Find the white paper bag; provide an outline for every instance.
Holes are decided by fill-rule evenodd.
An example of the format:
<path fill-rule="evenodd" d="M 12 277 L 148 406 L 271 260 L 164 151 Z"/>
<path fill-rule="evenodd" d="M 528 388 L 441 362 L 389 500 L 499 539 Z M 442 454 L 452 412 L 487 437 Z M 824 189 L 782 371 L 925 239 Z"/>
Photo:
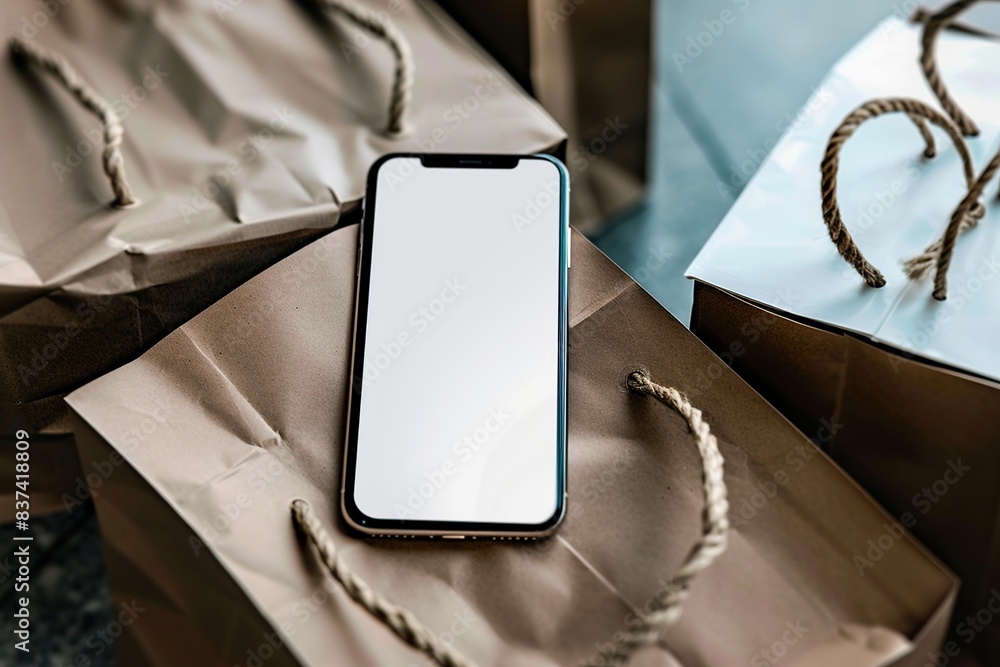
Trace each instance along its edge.
<path fill-rule="evenodd" d="M 944 133 L 934 129 L 940 155 L 930 161 L 922 158 L 924 144 L 912 122 L 901 113 L 870 120 L 842 147 L 838 197 L 845 225 L 869 261 L 883 273 L 888 284 L 878 289 L 870 288 L 840 255 L 829 237 L 821 209 L 820 166 L 830 135 L 850 112 L 871 98 L 910 97 L 940 109 L 919 65 L 922 27 L 893 17 L 880 24 L 835 66 L 688 270 L 688 276 L 782 311 L 869 337 L 873 341 L 961 369 L 1000 380 L 1000 351 L 992 343 L 998 320 L 994 306 L 1000 302 L 1000 206 L 993 202 L 994 184 L 983 197 L 988 211 L 978 226 L 960 235 L 948 276 L 949 298 L 941 303 L 932 297 L 932 279 L 909 280 L 901 261 L 919 254 L 942 234 L 967 189 L 958 152 Z M 982 135 L 967 141 L 978 174 L 998 150 L 1000 131 L 1000 40 L 948 30 L 938 35 L 936 52 L 942 77 L 961 107 L 978 122 Z M 986 13 L 977 9 L 975 24 L 983 26 Z"/>

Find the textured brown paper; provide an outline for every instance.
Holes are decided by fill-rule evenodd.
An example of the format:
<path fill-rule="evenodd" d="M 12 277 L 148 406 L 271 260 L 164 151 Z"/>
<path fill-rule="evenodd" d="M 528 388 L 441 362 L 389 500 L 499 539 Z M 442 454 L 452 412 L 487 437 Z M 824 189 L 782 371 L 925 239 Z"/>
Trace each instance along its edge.
<path fill-rule="evenodd" d="M 963 647 L 971 630 L 975 651 L 991 665 L 1000 660 L 1000 617 L 977 632 L 974 625 L 959 626 L 965 618 L 987 608 L 1000 586 L 1000 555 L 996 552 L 1000 531 L 1000 490 L 995 480 L 1000 464 L 1000 385 L 918 361 L 839 332 L 827 331 L 774 313 L 727 292 L 696 282 L 691 329 L 805 433 L 816 438 L 839 464 L 878 499 L 896 518 L 913 517 L 912 532 L 954 570 L 964 581 L 957 600 L 953 637 Z"/>
<path fill-rule="evenodd" d="M 556 122 L 435 6 L 408 0 L 390 3 L 387 15 L 410 41 L 416 66 L 408 136 L 394 140 L 383 135 L 395 62 L 387 46 L 339 16 L 312 12 L 296 0 L 135 2 L 118 0 L 63 3 L 14 0 L 3 3 L 0 30 L 57 50 L 123 116 L 125 170 L 141 206 L 123 211 L 108 207 L 113 195 L 101 170 L 99 122 L 43 72 L 14 64 L 5 43 L 0 55 L 0 89 L 4 90 L 0 161 L 0 376 L 3 424 L 54 434 L 67 434 L 63 395 L 129 360 L 251 276 L 329 230 L 357 218 L 368 167 L 387 152 L 562 152 L 566 136 Z M 40 468 L 34 505 L 57 503 L 64 486 L 42 487 L 43 478 L 80 478 L 73 458 L 44 477 Z M 0 475 L 13 465 L 9 443 L 1 443 Z M 367 5 L 381 11 L 385 4 L 371 0 Z"/>
<path fill-rule="evenodd" d="M 268 664 L 413 665 L 423 662 L 329 581 L 293 530 L 288 503 L 305 498 L 329 528 L 347 564 L 379 591 L 410 610 L 480 665 L 573 665 L 596 655 L 664 586 L 700 532 L 700 460 L 683 419 L 655 401 L 626 392 L 621 382 L 629 369 L 644 365 L 658 381 L 688 392 L 703 411 L 725 454 L 734 528 L 729 549 L 695 584 L 683 618 L 664 640 L 667 651 L 648 649 L 638 664 L 680 666 L 745 665 L 780 642 L 789 664 L 812 651 L 844 649 L 847 628 L 887 636 L 907 656 L 889 664 L 873 649 L 856 667 L 892 664 L 919 667 L 943 639 L 956 583 L 924 550 L 902 533 L 878 565 L 860 577 L 852 558 L 890 519 L 862 491 L 630 279 L 577 233 L 573 236 L 569 354 L 569 498 L 567 519 L 553 539 L 537 543 L 361 539 L 347 532 L 339 516 L 341 454 L 352 317 L 357 229 L 353 225 L 322 238 L 254 278 L 184 325 L 135 361 L 70 395 L 83 466 L 118 461 L 94 491 L 115 596 L 151 610 L 126 630 L 125 649 L 136 664 L 172 665 L 193 654 L 198 665 L 247 665 L 276 636 Z M 737 514 L 776 479 L 784 480 L 747 520 Z M 702 391 L 694 384 L 702 373 L 715 379 Z"/>

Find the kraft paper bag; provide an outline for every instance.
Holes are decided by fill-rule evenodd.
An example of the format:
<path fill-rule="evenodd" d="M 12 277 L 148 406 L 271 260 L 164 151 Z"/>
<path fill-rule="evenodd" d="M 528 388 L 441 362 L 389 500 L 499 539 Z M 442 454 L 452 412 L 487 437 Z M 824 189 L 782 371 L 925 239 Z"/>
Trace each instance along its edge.
<path fill-rule="evenodd" d="M 566 163 L 573 179 L 572 216 L 576 227 L 586 233 L 598 231 L 608 220 L 643 201 L 648 177 L 652 67 L 652 3 L 647 0 L 620 2 L 573 2 L 566 0 L 483 0 L 473 3 L 457 0 L 439 1 L 516 79 L 542 103 L 570 135 Z"/>
<path fill-rule="evenodd" d="M 724 458 L 732 527 L 727 551 L 695 579 L 681 619 L 660 644 L 642 651 L 631 664 L 680 666 L 765 664 L 779 654 L 787 665 L 921 666 L 941 649 L 957 582 L 830 461 L 599 251 L 574 232 L 570 276 L 568 517 L 553 538 L 538 542 L 371 539 L 350 533 L 338 515 L 343 431 L 351 343 L 357 227 L 334 232 L 263 272 L 172 333 L 138 359 L 69 395 L 82 463 L 93 489 L 114 595 L 147 609 L 126 629 L 121 645 L 131 664 L 173 665 L 183 660 L 201 665 L 326 664 L 404 666 L 428 663 L 346 596 L 292 526 L 290 502 L 304 498 L 333 538 L 343 561 L 376 592 L 408 610 L 443 641 L 478 665 L 603 665 L 627 629 L 655 602 L 701 532 L 702 488 L 700 456 L 684 420 L 661 404 L 626 389 L 624 380 L 634 369 L 645 369 L 656 381 L 690 394 L 717 438 Z M 854 560 L 880 541 L 890 543 L 876 566 L 860 574 Z M 696 380 L 704 371 L 713 385 L 697 393 Z"/>
<path fill-rule="evenodd" d="M 995 478 L 1000 467 L 1000 424 L 995 416 L 1000 410 L 1000 385 L 874 346 L 846 333 L 825 330 L 803 320 L 795 319 L 702 283 L 695 283 L 695 300 L 691 321 L 692 331 L 781 412 L 824 449 L 865 488 L 870 490 L 897 520 L 908 519 L 909 529 L 963 579 L 951 628 L 953 642 L 979 654 L 988 666 L 1000 658 L 1000 631 L 991 623 L 967 622 L 981 612 L 991 618 L 1000 605 L 993 601 L 1000 589 L 1000 564 L 994 547 L 1000 515 L 1000 492 Z"/>
<path fill-rule="evenodd" d="M 959 235 L 948 277 L 947 300 L 935 301 L 933 279 L 910 280 L 900 260 L 917 254 L 939 237 L 967 191 L 958 149 L 938 130 L 939 156 L 931 160 L 922 159 L 920 135 L 903 115 L 872 120 L 843 146 L 837 195 L 844 222 L 866 257 L 883 272 L 887 284 L 879 290 L 867 287 L 853 267 L 841 259 L 824 226 L 819 169 L 828 140 L 846 113 L 869 98 L 906 96 L 942 109 L 921 71 L 923 26 L 892 19 L 881 24 L 836 66 L 819 90 L 818 99 L 785 136 L 688 271 L 696 281 L 691 329 L 728 364 L 820 446 L 952 569 L 963 581 L 951 630 L 951 640 L 986 664 L 1000 664 L 1000 628 L 975 619 L 993 617 L 1000 580 L 1000 493 L 997 486 L 1000 395 L 1000 356 L 989 332 L 996 330 L 998 226 L 1000 214 L 992 188 L 982 196 L 986 211 L 978 225 Z M 976 174 L 983 173 L 1000 140 L 1000 42 L 985 32 L 1000 28 L 1000 14 L 986 3 L 962 18 L 961 30 L 944 30 L 937 36 L 936 57 L 941 77 L 957 102 L 979 125 L 979 136 L 966 138 Z"/>
<path fill-rule="evenodd" d="M 4 90 L 0 198 L 0 391 L 5 438 L 17 428 L 60 437 L 69 433 L 63 395 L 133 358 L 182 323 L 267 266 L 333 228 L 358 219 L 364 180 L 370 164 L 386 152 L 562 152 L 565 135 L 556 122 L 433 4 L 406 0 L 391 3 L 391 12 L 373 0 L 358 5 L 375 24 L 391 25 L 411 56 L 410 68 L 398 67 L 389 45 L 360 27 L 347 13 L 316 3 L 291 0 L 134 2 L 115 0 L 75 3 L 16 0 L 4 4 L 0 33 L 60 54 L 85 84 L 106 101 L 121 119 L 120 163 L 137 204 L 123 209 L 108 205 L 116 198 L 102 169 L 102 123 L 47 72 L 4 49 L 0 63 L 0 89 Z M 44 487 L 40 470 L 32 508 L 61 507 L 63 490 L 79 501 L 80 474 L 73 457 L 54 456 L 66 464 L 49 473 L 70 483 Z M 3 442 L 2 470 L 12 469 L 12 443 Z M 400 132 L 388 131 L 393 109 L 400 109 Z M 397 101 L 397 82 L 408 92 Z"/>

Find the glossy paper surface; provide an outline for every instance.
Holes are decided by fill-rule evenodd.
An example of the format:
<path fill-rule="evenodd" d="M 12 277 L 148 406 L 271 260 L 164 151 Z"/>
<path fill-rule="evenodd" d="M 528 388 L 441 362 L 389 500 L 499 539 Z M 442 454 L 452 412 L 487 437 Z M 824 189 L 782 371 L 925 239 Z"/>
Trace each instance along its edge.
<path fill-rule="evenodd" d="M 920 253 L 943 233 L 954 210 L 967 192 L 958 151 L 941 129 L 934 129 L 939 154 L 932 160 L 922 159 L 923 143 L 911 121 L 902 114 L 892 114 L 866 122 L 842 149 L 837 194 L 845 224 L 866 257 L 885 275 L 888 284 L 880 289 L 867 288 L 855 270 L 840 257 L 823 221 L 820 192 L 820 165 L 829 137 L 846 115 L 862 103 L 877 97 L 907 97 L 940 109 L 919 67 L 921 28 L 893 18 L 882 23 L 841 60 L 809 100 L 688 270 L 689 276 L 779 310 L 860 334 L 901 351 L 1000 380 L 1000 355 L 987 332 L 995 329 L 995 305 L 1000 297 L 1000 223 L 1000 208 L 995 201 L 995 185 L 990 185 L 984 198 L 988 213 L 977 226 L 959 237 L 948 276 L 948 300 L 939 303 L 932 298 L 932 278 L 911 282 L 903 271 L 902 261 Z M 997 151 L 1000 129 L 1000 89 L 991 84 L 1000 54 L 998 41 L 947 30 L 938 36 L 937 51 L 943 79 L 963 107 L 979 124 L 982 136 L 967 141 L 977 176 Z M 984 15 L 970 13 L 977 26 L 992 27 Z"/>

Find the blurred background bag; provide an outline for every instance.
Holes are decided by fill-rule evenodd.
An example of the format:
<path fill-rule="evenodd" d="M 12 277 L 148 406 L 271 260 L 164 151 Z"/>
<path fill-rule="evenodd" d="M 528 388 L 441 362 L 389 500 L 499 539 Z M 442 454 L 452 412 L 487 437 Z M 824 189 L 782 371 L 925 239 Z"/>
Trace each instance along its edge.
<path fill-rule="evenodd" d="M 568 132 L 567 166 L 573 179 L 571 220 L 576 228 L 588 234 L 598 232 L 606 222 L 642 202 L 646 193 L 651 135 L 651 92 L 653 4 L 650 0 L 605 1 L 559 0 L 480 0 L 476 2 L 438 0 L 550 113 Z"/>
<path fill-rule="evenodd" d="M 86 493 L 73 451 L 62 396 L 80 385 L 132 359 L 177 326 L 262 269 L 334 227 L 357 219 L 367 170 L 373 161 L 387 152 L 564 152 L 565 135 L 555 121 L 433 4 L 400 0 L 386 7 L 373 0 L 352 15 L 353 3 L 280 0 L 242 3 L 237 0 L 149 2 L 119 0 L 78 3 L 15 1 L 3 3 L 3 32 L 28 44 L 54 50 L 120 116 L 124 127 L 122 162 L 138 206 L 117 209 L 100 158 L 104 145 L 100 122 L 44 69 L 4 52 L 0 81 L 4 94 L 0 196 L 0 417 L 0 474 L 13 474 L 14 428 L 31 430 L 35 443 L 32 512 L 81 503 Z M 367 23 L 400 36 L 399 55 L 361 26 Z M 393 115 L 402 119 L 402 133 L 387 133 Z"/>
<path fill-rule="evenodd" d="M 358 227 L 352 225 L 315 242 L 254 278 L 175 331 L 135 361 L 74 392 L 69 398 L 84 469 L 89 470 L 114 596 L 144 609 L 119 639 L 121 664 L 198 665 L 310 664 L 393 665 L 416 664 L 414 654 L 334 584 L 294 531 L 288 506 L 295 497 L 307 500 L 336 542 L 339 556 L 377 592 L 414 613 L 433 633 L 478 664 L 554 665 L 603 664 L 626 632 L 667 593 L 666 583 L 701 533 L 702 488 L 700 456 L 684 420 L 652 399 L 626 390 L 623 379 L 642 366 L 658 381 L 688 394 L 714 433 L 724 456 L 733 528 L 726 553 L 695 579 L 683 616 L 644 665 L 751 665 L 778 651 L 786 665 L 921 666 L 940 648 L 957 585 L 949 574 L 822 454 L 627 276 L 576 232 L 573 237 L 570 301 L 568 515 L 555 537 L 543 542 L 380 540 L 349 534 L 339 516 L 342 437 L 351 346 Z M 881 546 L 878 565 L 860 572 L 855 559 Z"/>
<path fill-rule="evenodd" d="M 881 24 L 838 64 L 819 88 L 818 103 L 802 114 L 769 157 L 687 272 L 696 282 L 691 328 L 698 336 L 806 434 L 817 436 L 827 452 L 899 519 L 909 517 L 913 533 L 949 565 L 963 581 L 952 631 L 957 643 L 974 642 L 976 655 L 987 664 L 1000 664 L 1000 625 L 992 623 L 976 629 L 961 623 L 991 606 L 1000 586 L 1000 421 L 1000 352 L 995 344 L 998 323 L 1000 218 L 992 183 L 983 198 L 987 212 L 979 224 L 959 235 L 948 275 L 947 301 L 934 300 L 932 279 L 910 280 L 901 263 L 939 238 L 968 190 L 957 148 L 938 130 L 939 155 L 931 161 L 921 157 L 921 137 L 904 113 L 867 122 L 843 147 L 836 194 L 846 227 L 866 256 L 885 276 L 886 286 L 871 290 L 828 238 L 821 202 L 820 168 L 831 134 L 852 109 L 872 98 L 907 97 L 940 108 L 921 70 L 922 26 L 891 19 Z M 996 153 L 1000 134 L 1000 41 L 973 32 L 944 30 L 937 36 L 936 61 L 950 94 L 980 126 L 980 137 L 967 140 L 977 175 Z M 996 10 L 963 14 L 961 21 L 987 30 L 1000 27 Z"/>

